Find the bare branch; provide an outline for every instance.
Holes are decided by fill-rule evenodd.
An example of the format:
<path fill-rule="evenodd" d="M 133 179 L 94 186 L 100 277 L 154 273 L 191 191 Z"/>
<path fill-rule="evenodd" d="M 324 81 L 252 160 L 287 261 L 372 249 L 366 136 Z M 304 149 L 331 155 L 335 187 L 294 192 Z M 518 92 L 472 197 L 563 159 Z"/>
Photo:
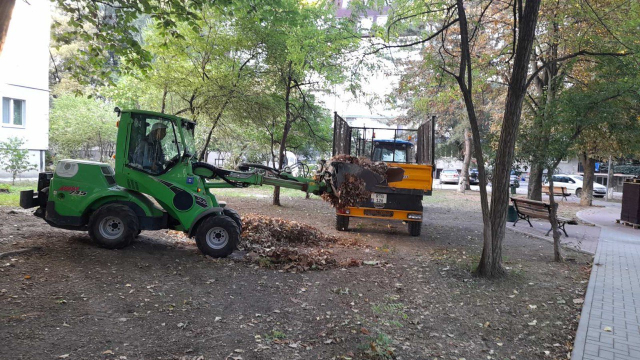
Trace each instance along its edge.
<path fill-rule="evenodd" d="M 530 84 L 541 71 L 545 69 L 552 64 L 564 61 L 573 58 L 580 56 L 604 56 L 621 57 L 633 55 L 635 54 L 631 52 L 629 53 L 622 53 L 600 52 L 594 52 L 586 50 L 580 50 L 580 51 L 546 62 L 540 67 L 530 75 L 526 83 L 525 88 L 527 88 Z"/>
<path fill-rule="evenodd" d="M 377 53 L 385 49 L 394 48 L 403 48 L 410 47 L 427 42 L 431 40 L 436 37 L 458 21 L 458 17 L 452 21 L 441 28 L 439 30 L 428 37 L 411 43 L 395 45 L 390 45 L 384 44 L 379 48 L 365 54 L 366 55 L 372 55 Z"/>

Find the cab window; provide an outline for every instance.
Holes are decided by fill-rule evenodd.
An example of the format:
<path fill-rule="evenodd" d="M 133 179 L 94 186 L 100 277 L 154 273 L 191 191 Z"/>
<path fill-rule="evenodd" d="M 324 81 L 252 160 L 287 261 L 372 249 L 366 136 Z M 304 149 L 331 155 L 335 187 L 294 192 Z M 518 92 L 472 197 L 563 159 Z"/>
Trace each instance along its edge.
<path fill-rule="evenodd" d="M 393 162 L 402 163 L 406 163 L 410 162 L 409 157 L 411 154 L 411 147 L 406 144 L 395 144 L 391 143 L 389 144 L 379 143 L 375 145 L 372 157 L 373 161 Z"/>
<path fill-rule="evenodd" d="M 161 174 L 167 171 L 180 157 L 180 151 L 173 122 L 167 119 L 143 114 L 133 114 L 131 133 L 129 141 L 128 166 L 155 175 Z"/>

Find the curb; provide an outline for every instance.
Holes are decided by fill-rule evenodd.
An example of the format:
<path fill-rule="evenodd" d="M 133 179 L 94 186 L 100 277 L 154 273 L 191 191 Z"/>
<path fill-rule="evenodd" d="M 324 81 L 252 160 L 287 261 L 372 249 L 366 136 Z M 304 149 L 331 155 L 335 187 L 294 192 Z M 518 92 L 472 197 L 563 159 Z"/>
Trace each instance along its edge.
<path fill-rule="evenodd" d="M 586 345 L 588 326 L 595 288 L 595 280 L 599 269 L 600 257 L 600 252 L 598 251 L 602 245 L 604 240 L 599 239 L 594 258 L 583 305 L 578 326 L 576 332 L 573 343 L 574 346 L 571 355 L 571 360 L 583 360 Z"/>
<path fill-rule="evenodd" d="M 553 238 L 552 238 L 545 236 L 534 234 L 532 234 L 514 227 L 513 226 L 511 227 L 507 226 L 506 228 L 518 233 L 530 236 L 531 237 L 536 238 L 540 240 L 543 240 L 552 244 L 553 244 Z M 596 254 L 585 250 L 575 248 L 561 243 L 561 246 L 566 249 L 574 251 L 585 254 L 594 256 Z"/>
<path fill-rule="evenodd" d="M 591 224 L 598 227 L 600 226 L 596 224 L 588 220 L 587 220 L 581 216 L 581 212 L 582 213 L 588 210 L 589 209 L 584 209 L 586 210 L 581 210 L 576 213 L 576 217 L 581 221 L 585 223 Z"/>

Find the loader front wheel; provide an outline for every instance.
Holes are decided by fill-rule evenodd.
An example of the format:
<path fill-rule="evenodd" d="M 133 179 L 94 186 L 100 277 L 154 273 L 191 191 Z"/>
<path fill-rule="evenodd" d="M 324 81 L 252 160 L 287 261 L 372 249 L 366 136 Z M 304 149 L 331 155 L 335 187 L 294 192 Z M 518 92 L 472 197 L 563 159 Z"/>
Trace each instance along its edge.
<path fill-rule="evenodd" d="M 196 233 L 196 243 L 201 252 L 215 258 L 222 258 L 231 254 L 236 247 L 239 239 L 240 232 L 236 223 L 232 218 L 222 215 L 212 216 L 204 220 L 198 227 Z"/>
<path fill-rule="evenodd" d="M 408 224 L 408 229 L 411 236 L 420 236 L 421 232 L 421 227 L 422 223 L 417 221 L 409 221 Z"/>
<path fill-rule="evenodd" d="M 349 218 L 348 216 L 336 215 L 336 229 L 339 231 L 344 231 L 348 230 L 349 224 Z"/>
<path fill-rule="evenodd" d="M 139 230 L 139 226 L 138 217 L 128 206 L 120 204 L 108 204 L 101 207 L 92 214 L 89 221 L 89 235 L 96 244 L 107 249 L 120 249 L 129 245 L 136 236 Z"/>

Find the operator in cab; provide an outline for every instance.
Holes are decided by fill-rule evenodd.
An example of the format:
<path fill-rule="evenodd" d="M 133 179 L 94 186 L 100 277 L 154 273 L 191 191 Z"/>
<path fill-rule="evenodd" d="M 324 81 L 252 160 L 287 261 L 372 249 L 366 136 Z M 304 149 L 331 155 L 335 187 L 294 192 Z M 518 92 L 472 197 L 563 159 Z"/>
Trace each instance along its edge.
<path fill-rule="evenodd" d="M 162 141 L 165 137 L 167 132 L 167 127 L 163 122 L 158 122 L 153 124 L 150 132 L 138 145 L 134 154 L 134 160 L 137 164 L 141 164 L 143 168 L 155 172 L 163 171 L 164 161 L 164 154 L 162 145 Z"/>

